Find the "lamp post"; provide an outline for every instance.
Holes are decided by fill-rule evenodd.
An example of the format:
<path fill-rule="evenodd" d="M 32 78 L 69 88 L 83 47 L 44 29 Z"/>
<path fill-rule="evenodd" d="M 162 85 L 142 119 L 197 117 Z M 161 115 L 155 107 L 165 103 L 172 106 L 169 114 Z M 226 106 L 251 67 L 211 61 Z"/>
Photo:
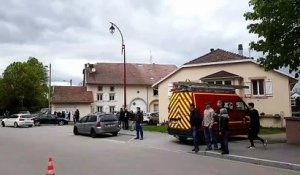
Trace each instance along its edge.
<path fill-rule="evenodd" d="M 124 66 L 123 70 L 124 78 L 124 85 L 123 83 L 124 89 L 124 110 L 127 107 L 126 102 L 126 85 L 127 87 L 126 82 L 126 54 L 124 40 L 121 30 L 118 27 L 118 26 L 111 22 L 110 21 L 111 27 L 109 29 L 111 34 L 113 34 L 115 31 L 115 27 L 118 30 L 121 36 L 122 40 L 122 48 L 121 53 L 124 57 Z"/>
<path fill-rule="evenodd" d="M 50 62 L 49 66 L 44 66 L 48 68 L 49 68 L 49 78 L 48 82 L 49 86 L 48 99 L 48 106 L 50 114 L 51 114 L 51 71 L 52 67 L 51 69 L 51 64 Z"/>

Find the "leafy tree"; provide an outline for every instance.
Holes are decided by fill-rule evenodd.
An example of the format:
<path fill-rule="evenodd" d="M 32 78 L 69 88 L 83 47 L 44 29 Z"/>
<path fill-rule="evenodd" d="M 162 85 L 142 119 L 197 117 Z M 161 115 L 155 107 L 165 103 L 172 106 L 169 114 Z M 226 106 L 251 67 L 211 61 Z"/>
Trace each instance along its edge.
<path fill-rule="evenodd" d="M 0 81 L 0 107 L 11 110 L 18 108 L 25 108 L 29 109 L 35 107 L 43 107 L 47 105 L 47 94 L 48 90 L 47 83 L 47 72 L 45 68 L 42 63 L 37 60 L 36 58 L 30 57 L 27 62 L 15 62 L 9 65 L 5 70 L 3 74 L 3 78 Z"/>
<path fill-rule="evenodd" d="M 253 11 L 244 14 L 245 19 L 252 22 L 247 27 L 250 33 L 258 34 L 259 38 L 258 42 L 251 42 L 250 47 L 256 51 L 263 52 L 264 56 L 259 59 L 260 64 L 264 66 L 266 70 L 277 69 L 283 67 L 289 67 L 290 74 L 294 70 L 296 73 L 295 77 L 299 78 L 300 68 L 300 0 L 250 0 L 249 5 L 253 7 Z"/>

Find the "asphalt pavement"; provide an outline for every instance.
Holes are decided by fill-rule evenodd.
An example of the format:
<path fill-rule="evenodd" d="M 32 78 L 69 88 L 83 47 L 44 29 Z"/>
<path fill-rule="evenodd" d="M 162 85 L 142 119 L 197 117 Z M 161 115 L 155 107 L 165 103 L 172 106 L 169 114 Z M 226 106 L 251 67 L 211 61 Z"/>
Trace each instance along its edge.
<path fill-rule="evenodd" d="M 96 175 L 100 174 L 137 175 L 158 175 L 162 174 L 183 175 L 206 174 L 213 175 L 230 174 L 234 175 L 245 174 L 253 175 L 258 174 L 271 174 L 275 175 L 294 174 L 300 174 L 299 172 L 285 169 L 263 166 L 228 160 L 204 156 L 198 154 L 190 153 L 191 145 L 187 144 L 180 144 L 173 140 L 165 140 L 171 139 L 168 135 L 164 134 L 151 133 L 145 132 L 145 140 L 133 140 L 133 134 L 121 134 L 116 137 L 108 136 L 104 136 L 94 139 L 87 136 L 74 136 L 72 133 L 72 126 L 41 126 L 43 127 L 23 128 L 0 128 L 0 175 L 37 175 L 46 174 L 48 157 L 52 157 L 54 161 L 54 170 L 56 175 Z"/>

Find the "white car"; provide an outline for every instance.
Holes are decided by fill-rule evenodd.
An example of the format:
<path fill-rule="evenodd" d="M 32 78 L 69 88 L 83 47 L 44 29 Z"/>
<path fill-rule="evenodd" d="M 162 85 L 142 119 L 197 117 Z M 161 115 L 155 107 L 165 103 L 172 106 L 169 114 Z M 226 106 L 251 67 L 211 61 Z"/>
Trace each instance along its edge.
<path fill-rule="evenodd" d="M 31 115 L 25 114 L 14 114 L 2 119 L 1 124 L 3 127 L 7 126 L 11 126 L 18 127 L 25 126 L 32 127 L 34 125 L 34 121 Z"/>

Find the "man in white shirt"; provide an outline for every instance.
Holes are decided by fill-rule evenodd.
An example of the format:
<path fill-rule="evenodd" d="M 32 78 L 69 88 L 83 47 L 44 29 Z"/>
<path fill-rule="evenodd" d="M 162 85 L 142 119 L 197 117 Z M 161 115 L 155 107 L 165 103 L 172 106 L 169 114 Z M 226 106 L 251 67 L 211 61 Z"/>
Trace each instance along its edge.
<path fill-rule="evenodd" d="M 214 110 L 211 108 L 210 103 L 206 103 L 206 109 L 204 111 L 203 123 L 204 131 L 205 138 L 207 146 L 206 150 L 212 150 L 212 143 L 214 146 L 214 150 L 217 150 L 218 148 L 217 142 L 215 141 L 214 136 L 213 130 L 214 118 Z"/>

